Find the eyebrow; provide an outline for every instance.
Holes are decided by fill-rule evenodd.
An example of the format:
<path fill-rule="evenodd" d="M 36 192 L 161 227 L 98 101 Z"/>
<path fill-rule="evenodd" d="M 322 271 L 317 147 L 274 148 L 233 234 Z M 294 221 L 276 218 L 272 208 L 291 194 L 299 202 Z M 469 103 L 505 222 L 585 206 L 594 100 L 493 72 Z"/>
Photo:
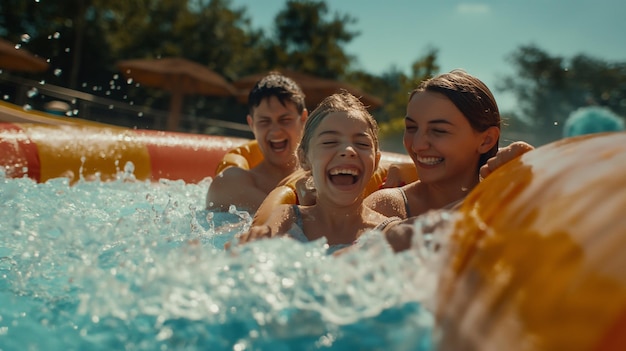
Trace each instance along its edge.
<path fill-rule="evenodd" d="M 322 131 L 316 135 L 319 137 L 326 135 L 338 135 L 342 134 L 338 131 L 332 130 L 325 130 L 327 131 Z M 369 136 L 371 135 L 366 132 L 361 132 L 354 135 L 361 137 L 371 137 Z"/>
<path fill-rule="evenodd" d="M 454 125 L 453 123 L 445 119 L 436 119 L 426 122 L 429 124 L 441 124 Z M 405 116 L 405 120 L 407 120 L 407 119 L 412 121 L 415 122 L 410 116 Z"/>

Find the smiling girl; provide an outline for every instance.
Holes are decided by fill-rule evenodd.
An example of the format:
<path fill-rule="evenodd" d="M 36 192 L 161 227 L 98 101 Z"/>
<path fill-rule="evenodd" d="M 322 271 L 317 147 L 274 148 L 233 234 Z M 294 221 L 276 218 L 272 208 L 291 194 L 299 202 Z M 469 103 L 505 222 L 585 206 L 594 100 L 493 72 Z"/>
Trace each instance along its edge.
<path fill-rule="evenodd" d="M 285 234 L 304 242 L 326 237 L 331 251 L 350 245 L 365 231 L 375 228 L 387 219 L 385 216 L 363 205 L 364 196 L 363 191 L 378 165 L 381 155 L 379 149 L 377 124 L 358 98 L 348 93 L 330 95 L 312 112 L 305 124 L 302 140 L 298 148 L 298 156 L 302 168 L 310 174 L 310 181 L 316 192 L 316 203 L 310 206 L 292 205 L 279 205 L 272 213 L 265 224 L 253 227 L 239 239 L 240 243 L 264 237 L 271 237 Z"/>

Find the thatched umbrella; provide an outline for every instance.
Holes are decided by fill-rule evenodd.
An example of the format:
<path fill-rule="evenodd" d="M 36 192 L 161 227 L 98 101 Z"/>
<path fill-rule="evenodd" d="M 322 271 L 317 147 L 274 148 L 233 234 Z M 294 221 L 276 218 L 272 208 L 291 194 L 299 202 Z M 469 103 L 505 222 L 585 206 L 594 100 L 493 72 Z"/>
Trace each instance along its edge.
<path fill-rule="evenodd" d="M 364 93 L 357 88 L 349 84 L 334 80 L 322 78 L 312 75 L 291 70 L 283 69 L 276 69 L 276 71 L 294 80 L 302 89 L 306 97 L 305 99 L 307 107 L 312 110 L 326 97 L 343 90 L 347 91 L 360 98 L 363 103 L 371 109 L 374 109 L 382 106 L 383 102 L 380 98 Z M 264 72 L 243 77 L 233 82 L 233 85 L 240 90 L 238 96 L 238 101 L 242 103 L 247 103 L 247 98 L 250 91 L 255 84 L 269 72 Z"/>
<path fill-rule="evenodd" d="M 191 94 L 228 97 L 236 95 L 236 89 L 224 78 L 205 66 L 183 58 L 165 58 L 161 59 L 139 59 L 120 61 L 117 66 L 126 78 L 131 78 L 135 81 L 145 86 L 160 88 L 171 92 L 170 112 L 167 123 L 167 129 L 173 131 L 177 129 L 180 120 L 184 95 Z"/>
<path fill-rule="evenodd" d="M 43 59 L 36 56 L 25 49 L 16 48 L 16 45 L 6 40 L 0 38 L 0 69 L 12 70 L 13 71 L 36 72 L 42 72 L 48 70 L 49 64 Z"/>

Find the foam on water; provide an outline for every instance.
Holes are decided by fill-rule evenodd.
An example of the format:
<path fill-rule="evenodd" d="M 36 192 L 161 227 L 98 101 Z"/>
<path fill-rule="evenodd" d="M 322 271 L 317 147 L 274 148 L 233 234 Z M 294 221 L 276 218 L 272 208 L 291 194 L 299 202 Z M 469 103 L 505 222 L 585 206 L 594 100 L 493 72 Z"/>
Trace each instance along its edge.
<path fill-rule="evenodd" d="M 433 321 L 427 307 L 432 289 L 432 272 L 418 249 L 395 255 L 376 233 L 371 233 L 359 248 L 337 257 L 326 255 L 327 246 L 323 240 L 302 244 L 290 239 L 263 240 L 226 251 L 222 248 L 235 234 L 248 228 L 251 220 L 247 212 L 213 213 L 204 210 L 204 200 L 210 179 L 198 184 L 186 184 L 180 181 L 138 182 L 125 177 L 113 182 L 80 181 L 71 187 L 66 179 L 54 179 L 40 185 L 28 179 L 0 178 L 0 350 L 331 350 L 428 350 L 432 348 L 431 334 Z"/>

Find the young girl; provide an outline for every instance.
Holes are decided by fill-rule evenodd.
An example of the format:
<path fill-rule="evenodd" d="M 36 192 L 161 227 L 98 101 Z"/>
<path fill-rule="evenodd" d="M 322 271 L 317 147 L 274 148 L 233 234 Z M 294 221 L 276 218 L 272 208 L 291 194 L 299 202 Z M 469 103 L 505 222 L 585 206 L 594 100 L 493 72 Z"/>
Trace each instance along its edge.
<path fill-rule="evenodd" d="M 238 239 L 241 244 L 255 239 L 280 235 L 288 235 L 302 242 L 310 241 L 325 237 L 330 247 L 330 252 L 352 244 L 361 234 L 380 225 L 386 221 L 387 217 L 363 205 L 363 190 L 377 167 L 380 159 L 377 123 L 357 98 L 347 92 L 329 96 L 312 112 L 305 124 L 302 140 L 298 148 L 298 155 L 302 169 L 310 173 L 310 180 L 316 191 L 316 203 L 310 206 L 292 205 L 281 205 L 274 210 L 265 224 L 253 227 Z"/>
<path fill-rule="evenodd" d="M 406 151 L 413 160 L 419 176 L 419 180 L 399 188 L 383 189 L 373 193 L 364 201 L 366 205 L 388 217 L 396 216 L 404 219 L 417 216 L 433 209 L 452 208 L 459 204 L 480 181 L 479 171 L 482 166 L 497 153 L 500 133 L 500 114 L 494 97 L 486 85 L 477 78 L 461 70 L 455 70 L 422 82 L 418 88 L 411 93 L 407 109 L 403 141 Z"/>

